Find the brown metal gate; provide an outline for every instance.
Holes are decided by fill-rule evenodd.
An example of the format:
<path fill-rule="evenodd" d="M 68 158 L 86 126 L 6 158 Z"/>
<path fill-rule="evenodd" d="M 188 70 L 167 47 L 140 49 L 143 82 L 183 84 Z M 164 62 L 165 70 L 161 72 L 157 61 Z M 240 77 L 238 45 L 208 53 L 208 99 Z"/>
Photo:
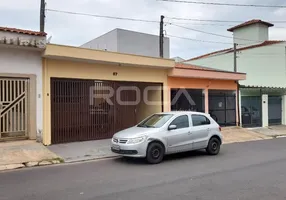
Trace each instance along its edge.
<path fill-rule="evenodd" d="M 4 77 L 0 77 L 0 139 L 6 139 L 16 137 L 28 137 L 28 99 L 29 79 L 14 78 Z"/>
<path fill-rule="evenodd" d="M 110 99 L 114 104 L 109 104 L 103 97 L 109 91 L 105 89 L 107 88 L 115 90 L 121 86 L 135 86 L 131 83 L 106 81 L 85 80 L 73 79 L 67 79 L 51 78 L 51 124 L 52 144 L 71 142 L 103 139 L 110 138 L 115 132 L 136 124 L 136 105 L 120 105 L 115 99 L 119 97 L 115 93 Z M 136 90 L 125 90 L 120 93 L 120 99 L 123 101 L 136 101 Z M 93 98 L 95 94 L 97 98 Z"/>

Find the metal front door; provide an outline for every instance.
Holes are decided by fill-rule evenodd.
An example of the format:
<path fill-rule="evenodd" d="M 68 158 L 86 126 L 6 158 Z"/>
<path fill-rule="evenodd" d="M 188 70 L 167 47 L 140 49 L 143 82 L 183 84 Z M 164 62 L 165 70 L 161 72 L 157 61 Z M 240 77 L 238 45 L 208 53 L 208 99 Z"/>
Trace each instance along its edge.
<path fill-rule="evenodd" d="M 236 91 L 220 90 L 209 90 L 209 113 L 212 118 L 220 125 L 223 126 L 235 126 L 236 124 Z"/>
<path fill-rule="evenodd" d="M 262 110 L 261 97 L 259 96 L 244 96 L 242 97 L 241 98 L 241 105 L 242 125 L 245 127 L 251 127 L 260 126 L 262 125 L 262 121 L 261 108 Z"/>
<path fill-rule="evenodd" d="M 268 115 L 269 125 L 281 125 L 282 119 L 282 100 L 281 96 L 269 96 L 268 99 Z"/>
<path fill-rule="evenodd" d="M 0 139 L 10 138 L 17 137 L 28 137 L 28 99 L 29 79 L 12 78 L 0 77 Z"/>
<path fill-rule="evenodd" d="M 129 105 L 128 102 L 134 102 L 136 99 L 136 91 L 132 90 L 129 88 L 123 89 L 120 93 L 114 92 L 114 94 L 111 98 L 111 105 L 105 96 L 109 96 L 110 90 L 116 91 L 120 86 L 129 86 L 133 84 L 126 84 L 128 83 L 110 81 L 88 80 L 74 79 L 52 78 L 51 81 L 51 122 L 52 144 L 81 141 L 95 140 L 111 138 L 115 132 L 127 128 L 136 124 L 136 105 Z M 118 99 L 122 101 L 123 105 L 117 102 L 117 95 L 119 95 Z"/>

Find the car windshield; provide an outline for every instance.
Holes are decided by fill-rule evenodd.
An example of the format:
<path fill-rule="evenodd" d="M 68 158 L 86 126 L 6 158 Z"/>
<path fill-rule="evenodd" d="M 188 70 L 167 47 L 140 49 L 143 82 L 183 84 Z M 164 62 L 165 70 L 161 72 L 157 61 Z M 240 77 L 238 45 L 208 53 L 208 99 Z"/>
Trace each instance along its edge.
<path fill-rule="evenodd" d="M 173 115 L 171 114 L 155 114 L 151 116 L 146 119 L 139 124 L 138 127 L 153 128 L 159 128 L 163 126 Z"/>

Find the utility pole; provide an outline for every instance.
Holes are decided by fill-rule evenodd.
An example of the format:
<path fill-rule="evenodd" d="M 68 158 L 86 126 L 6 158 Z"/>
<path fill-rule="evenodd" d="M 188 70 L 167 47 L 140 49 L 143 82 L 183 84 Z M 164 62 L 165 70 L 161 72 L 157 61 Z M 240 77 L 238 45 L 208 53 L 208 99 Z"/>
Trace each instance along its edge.
<path fill-rule="evenodd" d="M 234 72 L 237 72 L 237 45 L 238 44 L 234 43 Z"/>
<path fill-rule="evenodd" d="M 241 122 L 240 121 L 240 100 L 239 102 L 240 98 L 239 100 L 240 92 L 240 86 L 239 81 L 235 81 L 237 85 L 236 97 L 236 101 L 238 106 L 237 109 L 238 109 L 237 111 L 238 119 L 237 126 L 240 126 Z M 234 72 L 237 72 L 237 43 L 234 43 Z"/>
<path fill-rule="evenodd" d="M 45 0 L 41 0 L 40 11 L 40 32 L 44 32 L 45 30 L 45 8 L 46 4 Z"/>
<path fill-rule="evenodd" d="M 164 20 L 164 16 L 162 15 L 161 14 L 160 22 L 160 26 L 159 41 L 159 53 L 161 58 L 163 58 L 164 54 L 163 49 L 164 48 L 163 45 L 164 34 L 163 31 L 164 31 L 163 29 L 164 25 L 164 21 L 162 20 Z"/>

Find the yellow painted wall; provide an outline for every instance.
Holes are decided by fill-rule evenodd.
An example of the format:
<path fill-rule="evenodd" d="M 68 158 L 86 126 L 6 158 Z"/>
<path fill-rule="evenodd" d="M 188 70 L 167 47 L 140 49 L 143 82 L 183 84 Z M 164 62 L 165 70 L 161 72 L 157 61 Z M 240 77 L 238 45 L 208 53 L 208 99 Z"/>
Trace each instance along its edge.
<path fill-rule="evenodd" d="M 143 120 L 147 117 L 155 113 L 162 112 L 162 94 L 160 90 L 163 88 L 160 86 L 156 86 L 157 90 L 150 90 L 148 93 L 148 100 L 157 104 L 155 104 L 149 105 L 145 103 L 149 103 L 142 100 L 141 101 L 138 106 L 137 111 L 137 122 L 139 122 Z M 145 88 L 140 88 L 141 90 L 141 95 L 143 95 L 143 89 Z"/>
<path fill-rule="evenodd" d="M 144 67 L 121 66 L 111 65 L 98 64 L 83 62 L 68 61 L 60 60 L 56 60 L 44 58 L 43 63 L 43 94 L 44 112 L 43 142 L 46 146 L 51 144 L 51 111 L 50 88 L 50 81 L 51 77 L 68 78 L 90 79 L 107 80 L 123 81 L 146 82 L 150 82 L 163 83 L 164 86 L 167 86 L 167 69 L 155 69 Z M 164 104 L 164 111 L 169 111 L 169 94 L 167 90 L 163 94 L 165 103 Z M 115 71 L 118 75 L 114 76 Z"/>

